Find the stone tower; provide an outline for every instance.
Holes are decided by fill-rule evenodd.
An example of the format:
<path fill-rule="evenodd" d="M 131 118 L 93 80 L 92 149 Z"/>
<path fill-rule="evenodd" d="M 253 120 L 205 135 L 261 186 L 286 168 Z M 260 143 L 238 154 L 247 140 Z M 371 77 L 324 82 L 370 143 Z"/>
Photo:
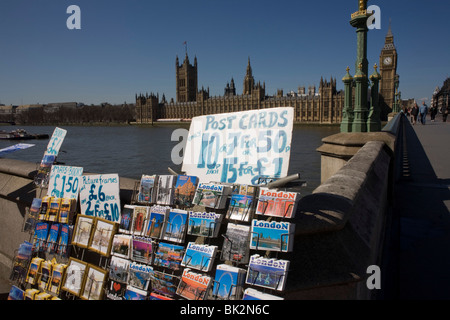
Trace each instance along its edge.
<path fill-rule="evenodd" d="M 385 38 L 385 43 L 380 55 L 380 72 L 381 78 L 380 83 L 381 113 L 382 119 L 386 120 L 388 113 L 392 112 L 395 100 L 395 90 L 397 71 L 397 52 L 394 43 L 394 38 L 391 29 L 391 25 L 389 25 L 389 29 L 387 34 Z"/>
<path fill-rule="evenodd" d="M 195 57 L 194 61 L 194 65 L 190 64 L 187 52 L 185 58 L 180 66 L 178 56 L 176 58 L 176 96 L 177 102 L 189 102 L 196 101 L 196 97 L 198 88 L 198 79 L 197 58 Z"/>
<path fill-rule="evenodd" d="M 255 81 L 252 74 L 252 69 L 250 63 L 250 56 L 248 59 L 248 63 L 246 73 L 243 84 L 243 94 L 245 95 L 251 95 L 255 85 Z"/>

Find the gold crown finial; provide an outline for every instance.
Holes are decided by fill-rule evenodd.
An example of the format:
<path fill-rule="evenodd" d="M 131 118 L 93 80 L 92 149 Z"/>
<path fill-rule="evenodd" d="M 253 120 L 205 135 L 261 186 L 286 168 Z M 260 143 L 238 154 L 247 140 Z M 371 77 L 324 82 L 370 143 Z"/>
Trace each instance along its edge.
<path fill-rule="evenodd" d="M 347 73 L 348 73 L 350 69 L 348 65 L 346 69 Z"/>
<path fill-rule="evenodd" d="M 359 11 L 361 12 L 367 9 L 367 0 L 359 0 Z"/>
<path fill-rule="evenodd" d="M 377 71 L 378 66 L 377 66 L 376 62 L 374 66 L 375 71 Z"/>

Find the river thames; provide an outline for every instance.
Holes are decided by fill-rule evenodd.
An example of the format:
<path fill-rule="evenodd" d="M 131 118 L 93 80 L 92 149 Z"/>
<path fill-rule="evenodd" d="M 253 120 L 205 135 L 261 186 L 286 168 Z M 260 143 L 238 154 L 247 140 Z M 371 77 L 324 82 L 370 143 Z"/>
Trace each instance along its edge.
<path fill-rule="evenodd" d="M 174 164 L 171 158 L 172 149 L 179 144 L 180 140 L 172 141 L 172 134 L 177 128 L 189 129 L 189 124 L 180 124 L 176 123 L 151 126 L 120 125 L 116 126 L 57 126 L 68 131 L 62 144 L 57 161 L 65 165 L 83 167 L 85 173 L 99 173 L 103 174 L 116 173 L 120 176 L 139 180 L 142 174 L 168 174 L 168 166 L 180 173 L 181 165 Z M 299 125 L 294 125 L 292 139 L 290 161 L 288 174 L 299 173 L 302 180 L 307 182 L 307 186 L 303 187 L 301 192 L 303 195 L 311 193 L 320 183 L 320 154 L 315 150 L 322 145 L 322 138 L 339 132 L 339 126 Z M 4 158 L 16 159 L 33 162 L 38 166 L 41 160 L 49 140 L 0 140 L 0 149 L 19 143 L 26 143 L 33 144 L 36 146 L 4 155 Z M 0 126 L 0 130 L 10 131 L 15 129 L 24 128 L 28 133 L 52 135 L 56 126 Z"/>

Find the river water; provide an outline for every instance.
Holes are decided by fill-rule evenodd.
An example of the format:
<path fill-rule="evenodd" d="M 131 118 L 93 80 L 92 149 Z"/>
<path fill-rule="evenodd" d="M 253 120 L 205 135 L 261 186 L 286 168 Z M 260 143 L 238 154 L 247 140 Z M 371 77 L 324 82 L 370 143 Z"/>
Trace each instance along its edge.
<path fill-rule="evenodd" d="M 117 173 L 121 176 L 140 180 L 141 174 L 168 174 L 168 166 L 179 173 L 182 167 L 173 163 L 171 159 L 172 149 L 180 142 L 171 140 L 172 133 L 179 128 L 189 129 L 189 124 L 165 124 L 154 126 L 135 126 L 131 125 L 115 126 L 57 126 L 68 131 L 61 147 L 57 161 L 68 166 L 84 167 L 84 172 L 105 174 L 110 173 Z M 322 145 L 321 139 L 325 137 L 339 132 L 339 126 L 299 125 L 295 125 L 293 131 L 289 169 L 288 174 L 300 173 L 301 180 L 307 181 L 307 186 L 303 187 L 301 192 L 303 195 L 311 193 L 320 183 L 320 154 L 315 150 Z M 18 151 L 4 155 L 4 158 L 18 159 L 39 164 L 46 149 L 49 139 L 43 140 L 34 140 L 16 141 L 0 140 L 0 149 L 19 143 L 28 143 L 36 145 L 28 149 Z M 31 133 L 52 135 L 56 126 L 0 126 L 0 130 L 10 131 L 15 129 L 22 128 Z"/>

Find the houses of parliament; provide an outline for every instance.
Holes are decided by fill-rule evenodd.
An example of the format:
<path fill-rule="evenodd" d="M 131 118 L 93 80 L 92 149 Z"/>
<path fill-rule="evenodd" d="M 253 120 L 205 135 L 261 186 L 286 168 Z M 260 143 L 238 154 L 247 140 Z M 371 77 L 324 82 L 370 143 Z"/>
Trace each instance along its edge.
<path fill-rule="evenodd" d="M 136 123 L 141 124 L 146 124 L 158 121 L 177 120 L 189 120 L 194 117 L 203 115 L 279 107 L 294 107 L 294 123 L 336 124 L 341 122 L 344 103 L 344 91 L 336 89 L 336 79 L 321 79 L 318 89 L 314 86 L 309 86 L 307 92 L 305 87 L 299 87 L 297 93 L 292 92 L 284 95 L 282 90 L 278 90 L 276 95 L 270 96 L 266 95 L 265 83 L 255 81 L 249 57 L 243 84 L 243 93 L 237 95 L 234 78 L 225 86 L 223 96 L 209 96 L 209 89 L 198 88 L 197 57 L 191 65 L 187 52 L 181 65 L 177 55 L 175 63 L 176 85 L 176 102 L 172 100 L 168 102 L 163 94 L 160 100 L 159 94 L 142 94 L 136 95 Z M 392 33 L 390 27 L 380 54 L 380 71 L 381 77 L 380 86 L 381 120 L 387 120 L 387 114 L 391 112 L 395 98 L 396 85 L 397 53 L 394 45 Z"/>

